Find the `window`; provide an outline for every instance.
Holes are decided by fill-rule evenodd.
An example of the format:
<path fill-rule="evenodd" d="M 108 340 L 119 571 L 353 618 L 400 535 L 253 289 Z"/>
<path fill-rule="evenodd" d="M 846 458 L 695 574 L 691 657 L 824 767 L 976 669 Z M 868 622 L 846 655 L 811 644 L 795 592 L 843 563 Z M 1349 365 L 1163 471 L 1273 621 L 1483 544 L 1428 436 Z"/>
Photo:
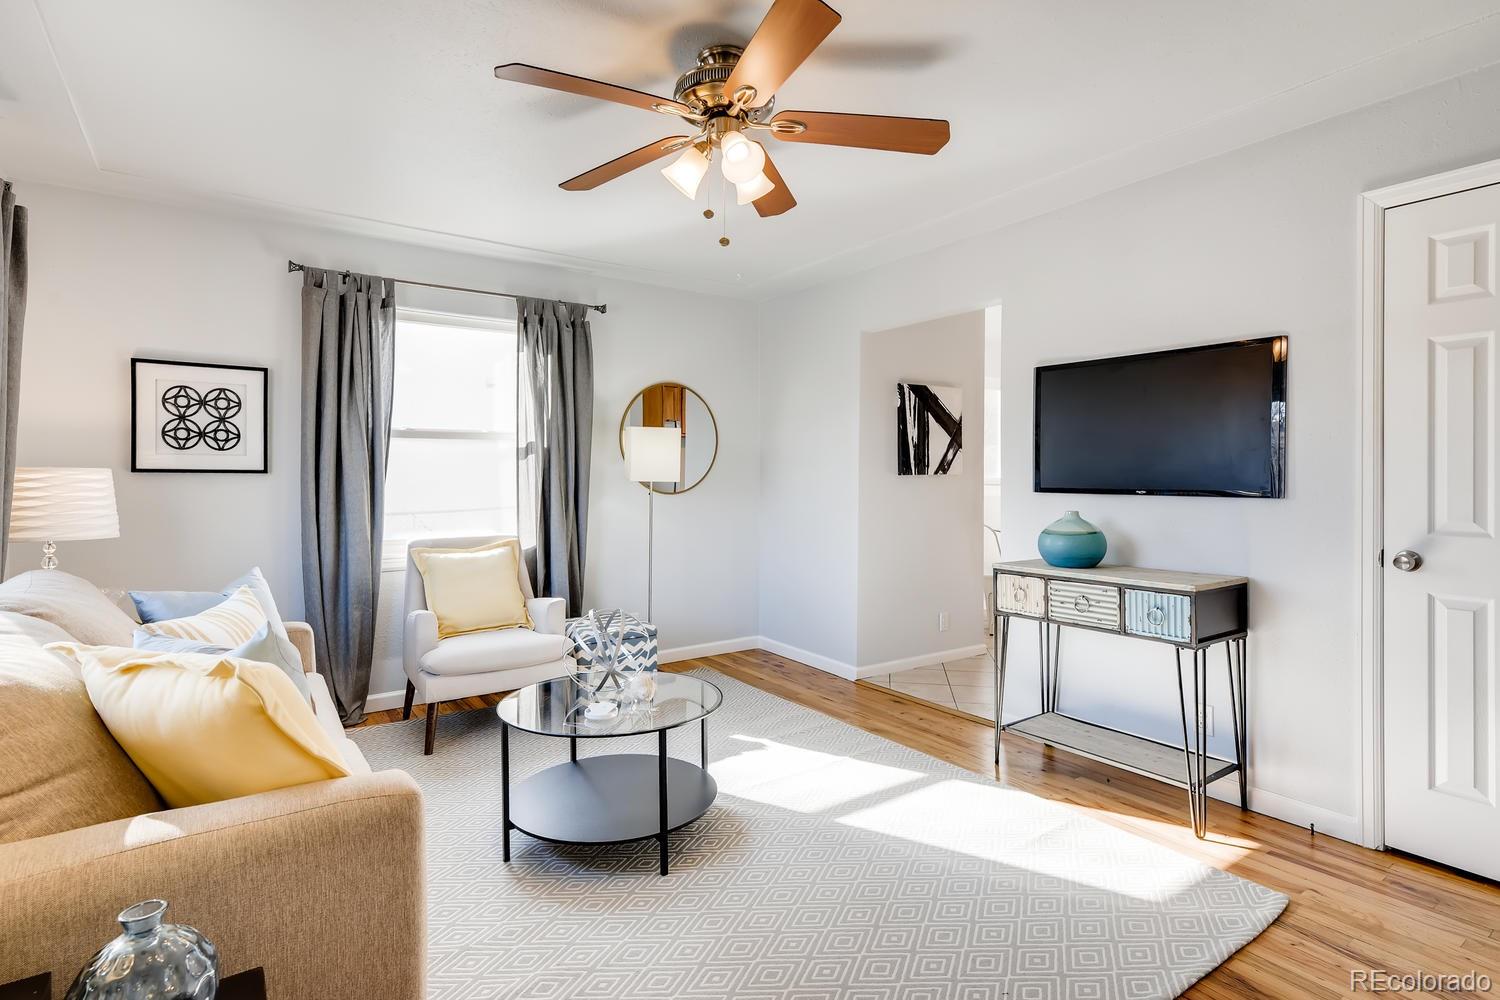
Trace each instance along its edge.
<path fill-rule="evenodd" d="M 512 321 L 398 309 L 395 334 L 395 370 L 391 437 L 386 485 L 383 561 L 387 570 L 403 569 L 409 540 L 432 535 L 502 534 L 516 531 L 516 332 Z"/>

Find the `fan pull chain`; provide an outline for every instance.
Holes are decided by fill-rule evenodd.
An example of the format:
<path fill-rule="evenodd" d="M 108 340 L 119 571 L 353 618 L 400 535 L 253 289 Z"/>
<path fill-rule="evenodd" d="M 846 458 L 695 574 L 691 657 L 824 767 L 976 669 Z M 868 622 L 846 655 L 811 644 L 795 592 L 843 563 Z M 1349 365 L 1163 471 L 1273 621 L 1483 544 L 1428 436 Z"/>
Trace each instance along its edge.
<path fill-rule="evenodd" d="M 721 169 L 720 174 L 721 226 L 721 236 L 719 240 L 719 246 L 724 247 L 730 246 L 730 240 L 727 235 L 728 203 L 726 190 L 727 182 Z"/>

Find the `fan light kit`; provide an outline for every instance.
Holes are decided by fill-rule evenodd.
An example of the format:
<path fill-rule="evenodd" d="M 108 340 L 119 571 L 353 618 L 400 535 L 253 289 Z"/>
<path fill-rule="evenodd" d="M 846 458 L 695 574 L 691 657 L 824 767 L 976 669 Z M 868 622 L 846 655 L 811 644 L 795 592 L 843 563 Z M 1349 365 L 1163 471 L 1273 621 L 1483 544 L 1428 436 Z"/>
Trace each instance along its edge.
<path fill-rule="evenodd" d="M 753 204 L 760 217 L 780 216 L 797 204 L 763 144 L 745 133 L 765 133 L 784 141 L 933 155 L 950 139 L 949 123 L 943 120 L 825 112 L 774 111 L 774 94 L 840 22 L 841 16 L 820 0 L 776 0 L 747 46 L 711 45 L 698 52 L 695 66 L 678 79 L 672 100 L 566 73 L 515 63 L 495 67 L 496 77 L 657 112 L 683 121 L 696 130 L 693 134 L 667 136 L 561 183 L 567 191 L 586 191 L 674 153 L 680 154 L 660 172 L 680 193 L 695 201 L 716 155 L 724 182 L 734 185 L 736 205 Z M 705 218 L 715 218 L 711 208 L 704 211 Z M 719 245 L 730 245 L 726 234 Z"/>

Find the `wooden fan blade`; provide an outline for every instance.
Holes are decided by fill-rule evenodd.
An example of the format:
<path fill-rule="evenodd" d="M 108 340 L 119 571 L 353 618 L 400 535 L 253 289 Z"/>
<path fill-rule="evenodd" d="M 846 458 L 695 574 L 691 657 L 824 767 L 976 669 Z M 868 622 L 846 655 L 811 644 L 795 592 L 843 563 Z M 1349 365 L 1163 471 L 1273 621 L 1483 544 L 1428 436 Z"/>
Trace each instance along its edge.
<path fill-rule="evenodd" d="M 627 173 L 679 150 L 692 138 L 688 136 L 669 136 L 625 154 L 559 184 L 564 190 L 575 191 L 590 190 Z"/>
<path fill-rule="evenodd" d="M 693 116 L 693 111 L 676 101 L 635 90 L 569 74 L 518 63 L 513 63 L 495 67 L 494 72 L 498 79 L 513 81 L 654 111 L 658 105 L 686 116 Z"/>
<path fill-rule="evenodd" d="M 768 153 L 767 153 L 763 169 L 767 178 L 775 185 L 772 190 L 752 203 L 761 217 L 770 217 L 782 214 L 796 206 L 796 202 Z"/>
<path fill-rule="evenodd" d="M 841 16 L 821 0 L 776 0 L 751 39 L 724 86 L 724 94 L 732 98 L 738 89 L 745 86 L 754 87 L 757 96 L 747 105 L 757 107 L 769 101 L 791 75 L 841 21 Z"/>
<path fill-rule="evenodd" d="M 950 128 L 947 120 L 807 111 L 782 111 L 772 119 L 771 123 L 795 121 L 803 123 L 807 129 L 799 133 L 772 132 L 781 140 L 788 141 L 886 150 L 931 155 L 943 148 L 950 138 Z"/>

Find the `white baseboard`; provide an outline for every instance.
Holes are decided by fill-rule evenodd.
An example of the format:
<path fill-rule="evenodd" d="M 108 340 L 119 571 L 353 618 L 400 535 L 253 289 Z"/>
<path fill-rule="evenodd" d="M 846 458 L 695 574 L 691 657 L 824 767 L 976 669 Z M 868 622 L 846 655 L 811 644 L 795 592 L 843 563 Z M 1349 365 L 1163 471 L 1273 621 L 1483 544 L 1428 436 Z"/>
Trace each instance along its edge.
<path fill-rule="evenodd" d="M 759 635 L 757 639 L 757 648 L 833 674 L 847 680 L 858 680 L 857 668 L 853 665 L 845 663 Z"/>
<path fill-rule="evenodd" d="M 1251 811 L 1279 819 L 1304 829 L 1314 826 L 1317 834 L 1324 834 L 1356 844 L 1361 844 L 1361 824 L 1358 816 L 1341 814 L 1328 809 L 1251 785 L 1247 792 Z M 1238 806 L 1238 790 L 1236 778 L 1232 775 L 1210 787 L 1210 793 L 1214 798 L 1226 800 Z"/>
<path fill-rule="evenodd" d="M 712 642 L 677 647 L 659 651 L 657 660 L 661 663 L 671 663 L 697 658 L 760 648 L 760 636 L 746 636 Z"/>
<path fill-rule="evenodd" d="M 370 713 L 402 708 L 404 704 L 405 693 L 404 689 L 368 694 L 365 704 L 365 713 Z"/>
<path fill-rule="evenodd" d="M 916 656 L 859 666 L 855 670 L 858 679 L 951 661 L 966 659 L 987 653 L 987 646 L 981 643 L 968 646 L 933 652 Z"/>

